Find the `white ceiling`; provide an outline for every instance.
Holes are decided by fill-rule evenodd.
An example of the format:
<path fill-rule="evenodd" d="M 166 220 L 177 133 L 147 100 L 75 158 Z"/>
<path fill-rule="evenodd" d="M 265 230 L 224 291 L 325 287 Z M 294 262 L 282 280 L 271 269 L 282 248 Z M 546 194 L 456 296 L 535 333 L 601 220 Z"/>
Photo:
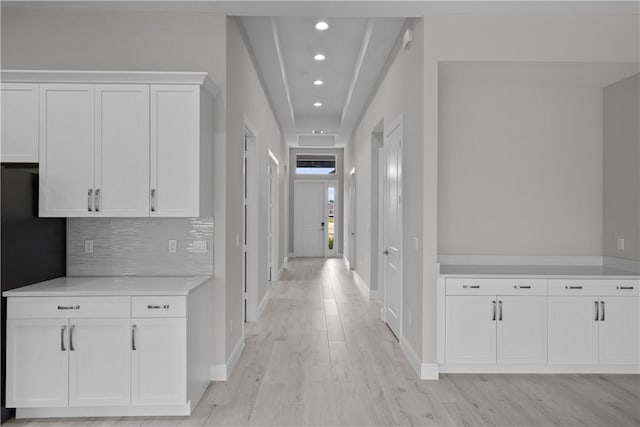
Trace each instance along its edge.
<path fill-rule="evenodd" d="M 376 18 L 243 17 L 242 21 L 278 120 L 289 144 L 295 146 L 300 135 L 309 135 L 314 130 L 322 130 L 324 134 L 335 135 L 336 145 L 342 146 L 347 142 L 373 91 L 395 43 L 405 22 L 403 18 Z M 314 24 L 322 19 L 330 25 L 327 31 L 317 31 Z M 326 59 L 320 63 L 312 58 L 318 53 L 324 54 Z M 320 86 L 314 85 L 314 81 L 319 79 L 325 83 Z M 322 107 L 314 107 L 314 102 L 322 102 Z"/>

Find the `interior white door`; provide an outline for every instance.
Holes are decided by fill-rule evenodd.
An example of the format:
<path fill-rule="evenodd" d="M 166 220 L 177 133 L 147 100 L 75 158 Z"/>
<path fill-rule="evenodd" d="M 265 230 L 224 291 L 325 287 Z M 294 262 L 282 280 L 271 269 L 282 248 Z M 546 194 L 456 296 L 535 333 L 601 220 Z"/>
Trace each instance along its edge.
<path fill-rule="evenodd" d="M 545 364 L 547 359 L 547 296 L 498 296 L 497 345 L 497 362 L 501 364 Z"/>
<path fill-rule="evenodd" d="M 548 296 L 548 364 L 598 364 L 598 338 L 599 302 L 597 297 L 577 296 Z"/>
<path fill-rule="evenodd" d="M 93 216 L 94 160 L 94 85 L 82 84 L 42 84 L 40 88 L 40 121 L 39 212 L 41 217 L 80 217 Z"/>
<path fill-rule="evenodd" d="M 70 319 L 69 334 L 69 406 L 94 406 L 129 405 L 131 392 L 130 369 L 131 352 L 130 347 L 130 319 Z"/>
<path fill-rule="evenodd" d="M 64 319 L 32 319 L 22 320 L 8 319 L 7 323 L 6 386 L 6 407 L 10 408 L 41 407 L 63 407 L 68 405 L 68 321 Z"/>
<path fill-rule="evenodd" d="M 11 83 L 1 83 L 0 87 L 1 115 L 1 162 L 18 162 L 23 163 L 38 162 L 39 156 L 38 132 L 39 120 L 39 84 Z"/>
<path fill-rule="evenodd" d="M 385 136 L 384 147 L 384 233 L 385 259 L 384 288 L 385 292 L 384 305 L 384 314 L 386 322 L 397 338 L 401 337 L 402 315 L 402 294 L 403 290 L 402 277 L 402 123 L 398 120 L 397 124 L 391 126 L 391 131 Z"/>
<path fill-rule="evenodd" d="M 152 85 L 150 90 L 151 106 L 151 125 L 150 129 L 151 149 L 151 208 L 151 217 L 182 217 L 189 216 L 196 217 L 200 216 L 199 201 L 200 153 L 199 130 L 200 123 L 199 110 L 199 86 L 189 85 Z"/>
<path fill-rule="evenodd" d="M 296 181 L 294 185 L 294 251 L 297 256 L 310 257 L 324 257 L 324 252 L 326 221 L 326 199 L 325 192 L 326 184 L 323 182 L 307 181 Z"/>
<path fill-rule="evenodd" d="M 149 85 L 97 85 L 95 89 L 95 180 L 96 202 L 95 210 L 96 216 L 117 217 L 148 217 L 150 204 L 149 163 Z"/>
<path fill-rule="evenodd" d="M 357 258 L 357 241 L 356 237 L 357 211 L 356 202 L 357 204 L 357 198 L 356 175 L 355 170 L 350 174 L 349 199 L 349 225 L 348 229 L 349 235 L 349 251 L 348 258 L 351 271 L 352 270 L 356 270 Z"/>
<path fill-rule="evenodd" d="M 132 324 L 131 375 L 132 405 L 161 405 L 186 404 L 186 386 L 187 382 L 186 371 L 186 318 L 132 318 Z"/>
<path fill-rule="evenodd" d="M 497 299 L 493 296 L 447 296 L 446 301 L 446 360 L 448 364 L 464 363 L 483 364 L 496 364 L 496 332 L 497 310 Z"/>
<path fill-rule="evenodd" d="M 640 297 L 601 297 L 600 302 L 599 343 L 599 364 L 624 364 L 637 365 L 640 361 Z"/>

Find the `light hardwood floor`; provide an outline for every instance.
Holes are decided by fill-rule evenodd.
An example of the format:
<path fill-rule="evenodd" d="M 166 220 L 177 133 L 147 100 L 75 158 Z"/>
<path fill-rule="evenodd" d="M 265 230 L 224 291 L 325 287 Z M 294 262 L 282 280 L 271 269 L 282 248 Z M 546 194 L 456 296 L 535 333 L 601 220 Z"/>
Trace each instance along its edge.
<path fill-rule="evenodd" d="M 379 305 L 365 300 L 341 260 L 298 259 L 290 261 L 280 281 L 272 284 L 269 302 L 260 321 L 246 325 L 246 347 L 229 381 L 212 383 L 191 418 L 125 418 L 12 421 L 11 425 L 46 426 L 228 426 L 260 425 L 387 426 L 400 425 L 429 426 L 640 426 L 640 375 L 442 375 L 440 381 L 422 381 L 417 379 L 392 334 L 381 320 Z"/>

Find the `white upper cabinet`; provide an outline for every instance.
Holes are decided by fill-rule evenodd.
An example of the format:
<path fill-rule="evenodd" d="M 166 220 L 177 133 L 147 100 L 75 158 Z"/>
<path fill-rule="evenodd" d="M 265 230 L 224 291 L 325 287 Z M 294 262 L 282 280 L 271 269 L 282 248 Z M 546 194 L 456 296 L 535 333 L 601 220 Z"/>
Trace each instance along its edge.
<path fill-rule="evenodd" d="M 95 171 L 94 178 L 95 204 L 94 208 L 95 216 L 114 217 L 143 217 L 149 215 L 150 202 L 149 181 L 149 85 L 117 85 L 95 85 Z"/>
<path fill-rule="evenodd" d="M 1 139 L 0 143 L 1 149 L 1 162 L 35 163 L 39 161 L 38 125 L 39 119 L 39 84 L 2 83 L 0 87 L 1 109 Z"/>
<path fill-rule="evenodd" d="M 151 216 L 165 217 L 188 216 L 195 217 L 200 216 L 199 196 L 200 180 L 200 157 L 199 106 L 200 91 L 198 86 L 180 85 L 153 85 L 151 92 Z"/>
<path fill-rule="evenodd" d="M 40 198 L 39 211 L 41 217 L 80 217 L 93 215 L 94 195 L 94 86 L 86 84 L 42 84 L 40 88 L 40 155 L 39 190 Z"/>
<path fill-rule="evenodd" d="M 44 71 L 16 71 L 4 70 L 2 76 L 2 162 L 40 162 L 40 217 L 202 217 L 212 215 L 213 101 L 217 89 L 206 73 Z"/>

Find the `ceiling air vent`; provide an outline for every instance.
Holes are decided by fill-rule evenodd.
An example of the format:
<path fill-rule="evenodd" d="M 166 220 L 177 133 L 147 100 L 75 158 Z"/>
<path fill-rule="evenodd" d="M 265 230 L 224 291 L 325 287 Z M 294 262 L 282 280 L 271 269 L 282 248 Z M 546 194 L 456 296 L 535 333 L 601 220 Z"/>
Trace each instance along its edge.
<path fill-rule="evenodd" d="M 298 135 L 298 145 L 301 147 L 331 147 L 335 146 L 335 135 L 325 135 L 315 134 L 313 135 Z"/>

